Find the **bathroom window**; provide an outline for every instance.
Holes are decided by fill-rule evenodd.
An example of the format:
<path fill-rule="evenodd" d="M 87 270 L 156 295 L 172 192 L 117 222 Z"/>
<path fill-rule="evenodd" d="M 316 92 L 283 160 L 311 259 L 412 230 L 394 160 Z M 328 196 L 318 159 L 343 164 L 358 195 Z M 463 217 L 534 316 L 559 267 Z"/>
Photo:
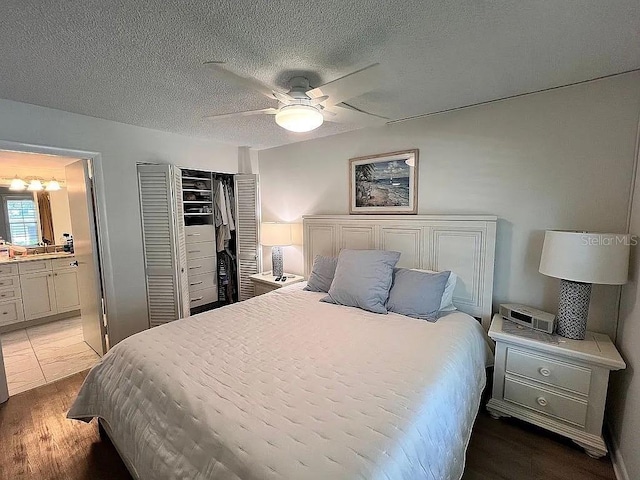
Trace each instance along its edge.
<path fill-rule="evenodd" d="M 6 198 L 6 209 L 11 243 L 25 246 L 38 244 L 39 240 L 38 231 L 38 224 L 36 206 L 33 198 Z"/>

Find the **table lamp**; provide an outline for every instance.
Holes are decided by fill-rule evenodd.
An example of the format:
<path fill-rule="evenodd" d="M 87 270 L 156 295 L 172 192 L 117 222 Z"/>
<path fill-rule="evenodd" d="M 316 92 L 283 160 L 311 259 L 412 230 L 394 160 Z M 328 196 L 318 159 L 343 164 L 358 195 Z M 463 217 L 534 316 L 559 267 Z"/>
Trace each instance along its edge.
<path fill-rule="evenodd" d="M 264 246 L 272 246 L 272 273 L 275 277 L 279 277 L 283 275 L 283 255 L 282 246 L 287 246 L 292 244 L 291 225 L 286 223 L 266 222 L 261 224 L 261 244 Z"/>
<path fill-rule="evenodd" d="M 628 281 L 629 255 L 631 240 L 630 235 L 620 234 L 604 234 L 561 231 L 546 231 L 539 268 L 539 272 L 545 275 L 561 279 L 561 286 L 557 320 L 557 333 L 565 338 L 584 340 L 586 333 L 586 328 L 592 284 L 622 285 Z"/>

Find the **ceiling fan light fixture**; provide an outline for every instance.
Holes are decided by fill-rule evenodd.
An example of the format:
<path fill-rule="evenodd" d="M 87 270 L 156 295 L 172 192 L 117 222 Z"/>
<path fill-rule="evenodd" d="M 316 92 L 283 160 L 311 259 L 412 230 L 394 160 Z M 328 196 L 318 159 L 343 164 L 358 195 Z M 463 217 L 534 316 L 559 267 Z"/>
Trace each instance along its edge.
<path fill-rule="evenodd" d="M 295 132 L 306 132 L 311 131 L 321 126 L 324 120 L 320 111 L 315 107 L 307 105 L 290 105 L 282 108 L 275 116 L 275 120 L 278 125 L 287 130 Z"/>

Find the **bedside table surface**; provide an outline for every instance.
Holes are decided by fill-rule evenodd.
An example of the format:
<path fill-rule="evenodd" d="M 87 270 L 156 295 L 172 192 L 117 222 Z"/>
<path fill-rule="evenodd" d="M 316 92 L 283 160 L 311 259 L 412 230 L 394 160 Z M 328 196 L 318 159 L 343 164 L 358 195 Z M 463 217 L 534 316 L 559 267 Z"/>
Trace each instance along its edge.
<path fill-rule="evenodd" d="M 599 364 L 613 370 L 624 369 L 626 365 L 615 346 L 607 335 L 588 331 L 585 340 L 574 340 L 555 335 L 553 336 L 560 342 L 557 344 L 516 335 L 503 331 L 503 317 L 499 314 L 494 314 L 488 334 L 494 340 L 533 348 L 555 354 Z"/>
<path fill-rule="evenodd" d="M 271 275 L 271 272 L 266 273 L 268 274 L 260 273 L 254 274 L 249 277 L 251 280 L 265 284 L 274 287 L 274 286 L 281 287 L 287 286 L 303 281 L 303 277 L 300 275 L 286 274 L 288 273 L 283 274 L 288 278 L 285 282 L 278 281 L 277 283 L 275 280 L 275 276 Z"/>

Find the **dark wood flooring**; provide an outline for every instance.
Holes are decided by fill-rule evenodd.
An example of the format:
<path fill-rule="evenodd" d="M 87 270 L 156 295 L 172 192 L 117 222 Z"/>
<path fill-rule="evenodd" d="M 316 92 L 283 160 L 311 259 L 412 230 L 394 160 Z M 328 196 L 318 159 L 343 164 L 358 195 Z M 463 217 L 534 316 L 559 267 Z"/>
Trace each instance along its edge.
<path fill-rule="evenodd" d="M 0 480 L 30 479 L 45 480 L 118 480 L 131 478 L 113 446 L 100 440 L 96 423 L 86 424 L 65 419 L 65 415 L 87 373 L 83 372 L 54 383 L 11 397 L 8 402 L 0 406 Z M 462 480 L 616 480 L 609 458 L 597 460 L 590 458 L 569 441 L 524 423 L 513 420 L 493 420 L 484 412 L 478 416 L 467 455 L 467 467 Z"/>

